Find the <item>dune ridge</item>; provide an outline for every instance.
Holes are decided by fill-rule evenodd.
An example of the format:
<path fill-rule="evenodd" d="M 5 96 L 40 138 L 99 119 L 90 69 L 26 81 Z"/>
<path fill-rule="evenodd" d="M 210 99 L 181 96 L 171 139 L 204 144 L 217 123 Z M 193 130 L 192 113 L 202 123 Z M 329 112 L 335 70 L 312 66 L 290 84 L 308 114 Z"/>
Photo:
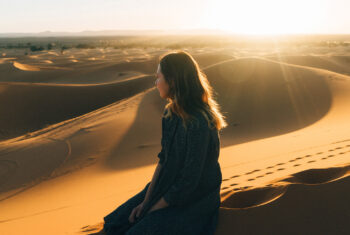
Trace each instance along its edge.
<path fill-rule="evenodd" d="M 220 104 L 227 114 L 228 121 L 232 124 L 227 127 L 227 132 L 234 134 L 233 138 L 240 138 L 242 142 L 261 138 L 278 134 L 287 133 L 312 124 L 322 118 L 330 110 L 332 103 L 332 95 L 327 84 L 327 80 L 331 72 L 326 71 L 322 71 L 309 67 L 286 64 L 268 60 L 260 57 L 248 57 L 246 58 L 232 59 L 217 63 L 208 67 L 204 70 L 207 76 L 217 93 L 217 99 Z M 340 79 L 341 75 L 335 73 L 331 75 Z"/>
<path fill-rule="evenodd" d="M 0 64 L 1 64 L 7 61 L 15 60 L 17 58 L 15 57 L 10 57 L 6 58 L 0 58 Z"/>
<path fill-rule="evenodd" d="M 335 72 L 347 75 L 350 75 L 350 64 L 349 57 L 347 56 L 314 56 L 306 55 L 304 56 L 266 56 L 267 59 L 270 59 L 278 62 L 282 62 L 291 64 L 300 65 L 317 68 L 324 69 Z"/>
<path fill-rule="evenodd" d="M 16 61 L 14 61 L 13 64 L 14 67 L 21 70 L 26 71 L 33 71 L 50 70 L 72 70 L 72 68 L 67 67 L 49 66 L 35 65 L 31 65 L 20 63 Z M 48 60 L 43 61 L 48 64 L 52 64 L 52 62 Z"/>
<path fill-rule="evenodd" d="M 350 164 L 322 169 L 310 169 L 293 174 L 283 179 L 274 181 L 271 185 L 247 190 L 233 194 L 228 194 L 224 196 L 223 206 L 220 208 L 219 223 L 216 234 L 224 235 L 233 233 L 244 234 L 274 234 L 283 231 L 283 234 L 297 234 L 301 232 L 305 234 L 345 234 L 350 230 L 346 226 L 349 216 L 350 208 L 345 203 L 350 195 L 349 184 L 350 186 Z M 248 225 L 254 221 L 254 226 Z"/>
<path fill-rule="evenodd" d="M 282 179 L 276 180 L 272 182 L 267 186 L 252 188 L 248 189 L 238 192 L 231 191 L 227 191 L 221 194 L 222 200 L 222 208 L 237 208 L 242 209 L 251 208 L 264 205 L 278 199 L 285 194 L 288 193 L 288 187 L 292 184 L 315 185 L 326 184 L 349 176 L 350 172 L 350 164 L 342 166 L 326 168 L 304 170 L 286 177 Z M 346 151 L 350 153 L 350 150 Z"/>
<path fill-rule="evenodd" d="M 20 83 L 20 82 L 13 83 L 5 82 L 0 83 L 0 90 L 4 90 L 0 95 L 0 113 L 2 117 L 0 122 L 3 127 L 0 133 L 0 140 L 9 139 L 44 127 L 51 124 L 75 117 L 136 94 L 155 85 L 153 76 L 140 75 L 112 83 L 83 85 L 69 84 Z M 44 98 L 45 102 L 40 101 Z"/>
<path fill-rule="evenodd" d="M 29 65 L 20 63 L 16 61 L 14 61 L 13 64 L 13 66 L 17 68 L 18 69 L 26 71 L 40 71 L 40 68 L 36 66 Z"/>

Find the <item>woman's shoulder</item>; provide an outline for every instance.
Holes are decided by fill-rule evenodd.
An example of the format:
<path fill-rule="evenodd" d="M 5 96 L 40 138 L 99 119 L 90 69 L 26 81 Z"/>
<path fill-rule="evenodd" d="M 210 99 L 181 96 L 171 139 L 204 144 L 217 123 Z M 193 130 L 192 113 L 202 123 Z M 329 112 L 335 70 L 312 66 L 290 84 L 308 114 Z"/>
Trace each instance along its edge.
<path fill-rule="evenodd" d="M 192 114 L 194 118 L 190 121 L 188 125 L 188 129 L 192 131 L 203 131 L 203 133 L 207 131 L 209 131 L 213 128 L 211 128 L 207 119 L 204 115 L 204 114 L 200 112 L 196 112 Z"/>
<path fill-rule="evenodd" d="M 172 112 L 170 116 L 165 117 L 165 115 L 167 115 L 169 111 L 168 109 L 164 109 L 163 115 L 162 119 L 164 123 L 165 126 L 174 125 L 179 121 L 185 123 L 186 123 L 187 128 L 183 129 L 189 131 L 189 130 L 194 131 L 203 131 L 211 129 L 207 119 L 202 112 L 198 111 L 195 111 L 190 114 L 191 118 L 185 122 L 180 116 L 175 113 Z"/>
<path fill-rule="evenodd" d="M 162 121 L 162 125 L 165 131 L 169 131 L 174 128 L 177 123 L 178 119 L 180 119 L 176 114 L 172 113 L 168 116 L 164 116 L 170 111 L 166 110 L 163 112 Z"/>

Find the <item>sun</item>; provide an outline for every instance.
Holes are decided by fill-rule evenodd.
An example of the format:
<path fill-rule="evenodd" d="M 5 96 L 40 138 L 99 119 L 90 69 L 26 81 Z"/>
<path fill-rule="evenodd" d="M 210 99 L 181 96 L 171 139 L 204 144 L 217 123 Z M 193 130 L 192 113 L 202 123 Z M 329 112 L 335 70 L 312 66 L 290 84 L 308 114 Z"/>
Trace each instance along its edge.
<path fill-rule="evenodd" d="M 246 0 L 242 1 L 216 0 L 207 0 L 206 11 L 203 17 L 204 24 L 208 27 L 227 31 L 240 34 L 282 34 L 305 33 L 311 33 L 323 26 L 326 9 L 324 0 L 288 0 L 284 1 L 278 0 Z"/>

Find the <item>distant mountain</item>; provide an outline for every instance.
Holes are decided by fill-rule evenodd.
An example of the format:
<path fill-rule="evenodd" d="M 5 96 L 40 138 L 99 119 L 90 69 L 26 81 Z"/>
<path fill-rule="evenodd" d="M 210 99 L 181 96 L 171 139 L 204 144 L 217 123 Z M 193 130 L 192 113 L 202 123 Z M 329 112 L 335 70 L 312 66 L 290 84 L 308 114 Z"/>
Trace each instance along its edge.
<path fill-rule="evenodd" d="M 158 35 L 187 34 L 191 35 L 192 34 L 196 35 L 201 34 L 226 34 L 227 32 L 222 30 L 208 29 L 190 29 L 186 30 L 112 30 L 92 31 L 70 32 L 57 32 L 47 31 L 35 33 L 0 33 L 0 37 L 7 37 L 5 38 L 12 37 L 50 37 L 81 36 L 121 36 L 144 35 Z"/>

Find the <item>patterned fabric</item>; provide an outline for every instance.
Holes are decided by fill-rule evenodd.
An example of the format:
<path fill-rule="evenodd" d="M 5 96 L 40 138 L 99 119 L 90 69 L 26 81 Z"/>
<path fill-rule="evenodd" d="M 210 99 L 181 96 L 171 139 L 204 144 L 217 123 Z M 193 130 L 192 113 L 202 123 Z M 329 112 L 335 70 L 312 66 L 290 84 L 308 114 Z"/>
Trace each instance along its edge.
<path fill-rule="evenodd" d="M 152 234 L 156 235 L 161 234 L 192 234 L 190 235 L 214 234 L 217 223 L 220 204 L 220 189 L 222 180 L 221 169 L 218 160 L 220 149 L 220 140 L 218 131 L 215 129 L 210 129 L 204 116 L 200 114 L 195 114 L 198 120 L 189 124 L 186 131 L 183 126 L 181 117 L 175 115 L 171 118 L 162 117 L 162 136 L 161 143 L 162 149 L 158 154 L 159 162 L 162 166 L 157 180 L 149 200 L 144 206 L 144 209 L 134 223 L 130 224 L 128 218 L 133 208 L 143 201 L 149 182 L 143 190 L 132 198 L 125 202 L 115 210 L 104 218 L 105 222 L 105 230 L 107 234 Z M 169 205 L 168 207 L 153 211 L 147 214 L 148 211 L 162 196 Z M 166 111 L 162 114 L 166 115 Z"/>

